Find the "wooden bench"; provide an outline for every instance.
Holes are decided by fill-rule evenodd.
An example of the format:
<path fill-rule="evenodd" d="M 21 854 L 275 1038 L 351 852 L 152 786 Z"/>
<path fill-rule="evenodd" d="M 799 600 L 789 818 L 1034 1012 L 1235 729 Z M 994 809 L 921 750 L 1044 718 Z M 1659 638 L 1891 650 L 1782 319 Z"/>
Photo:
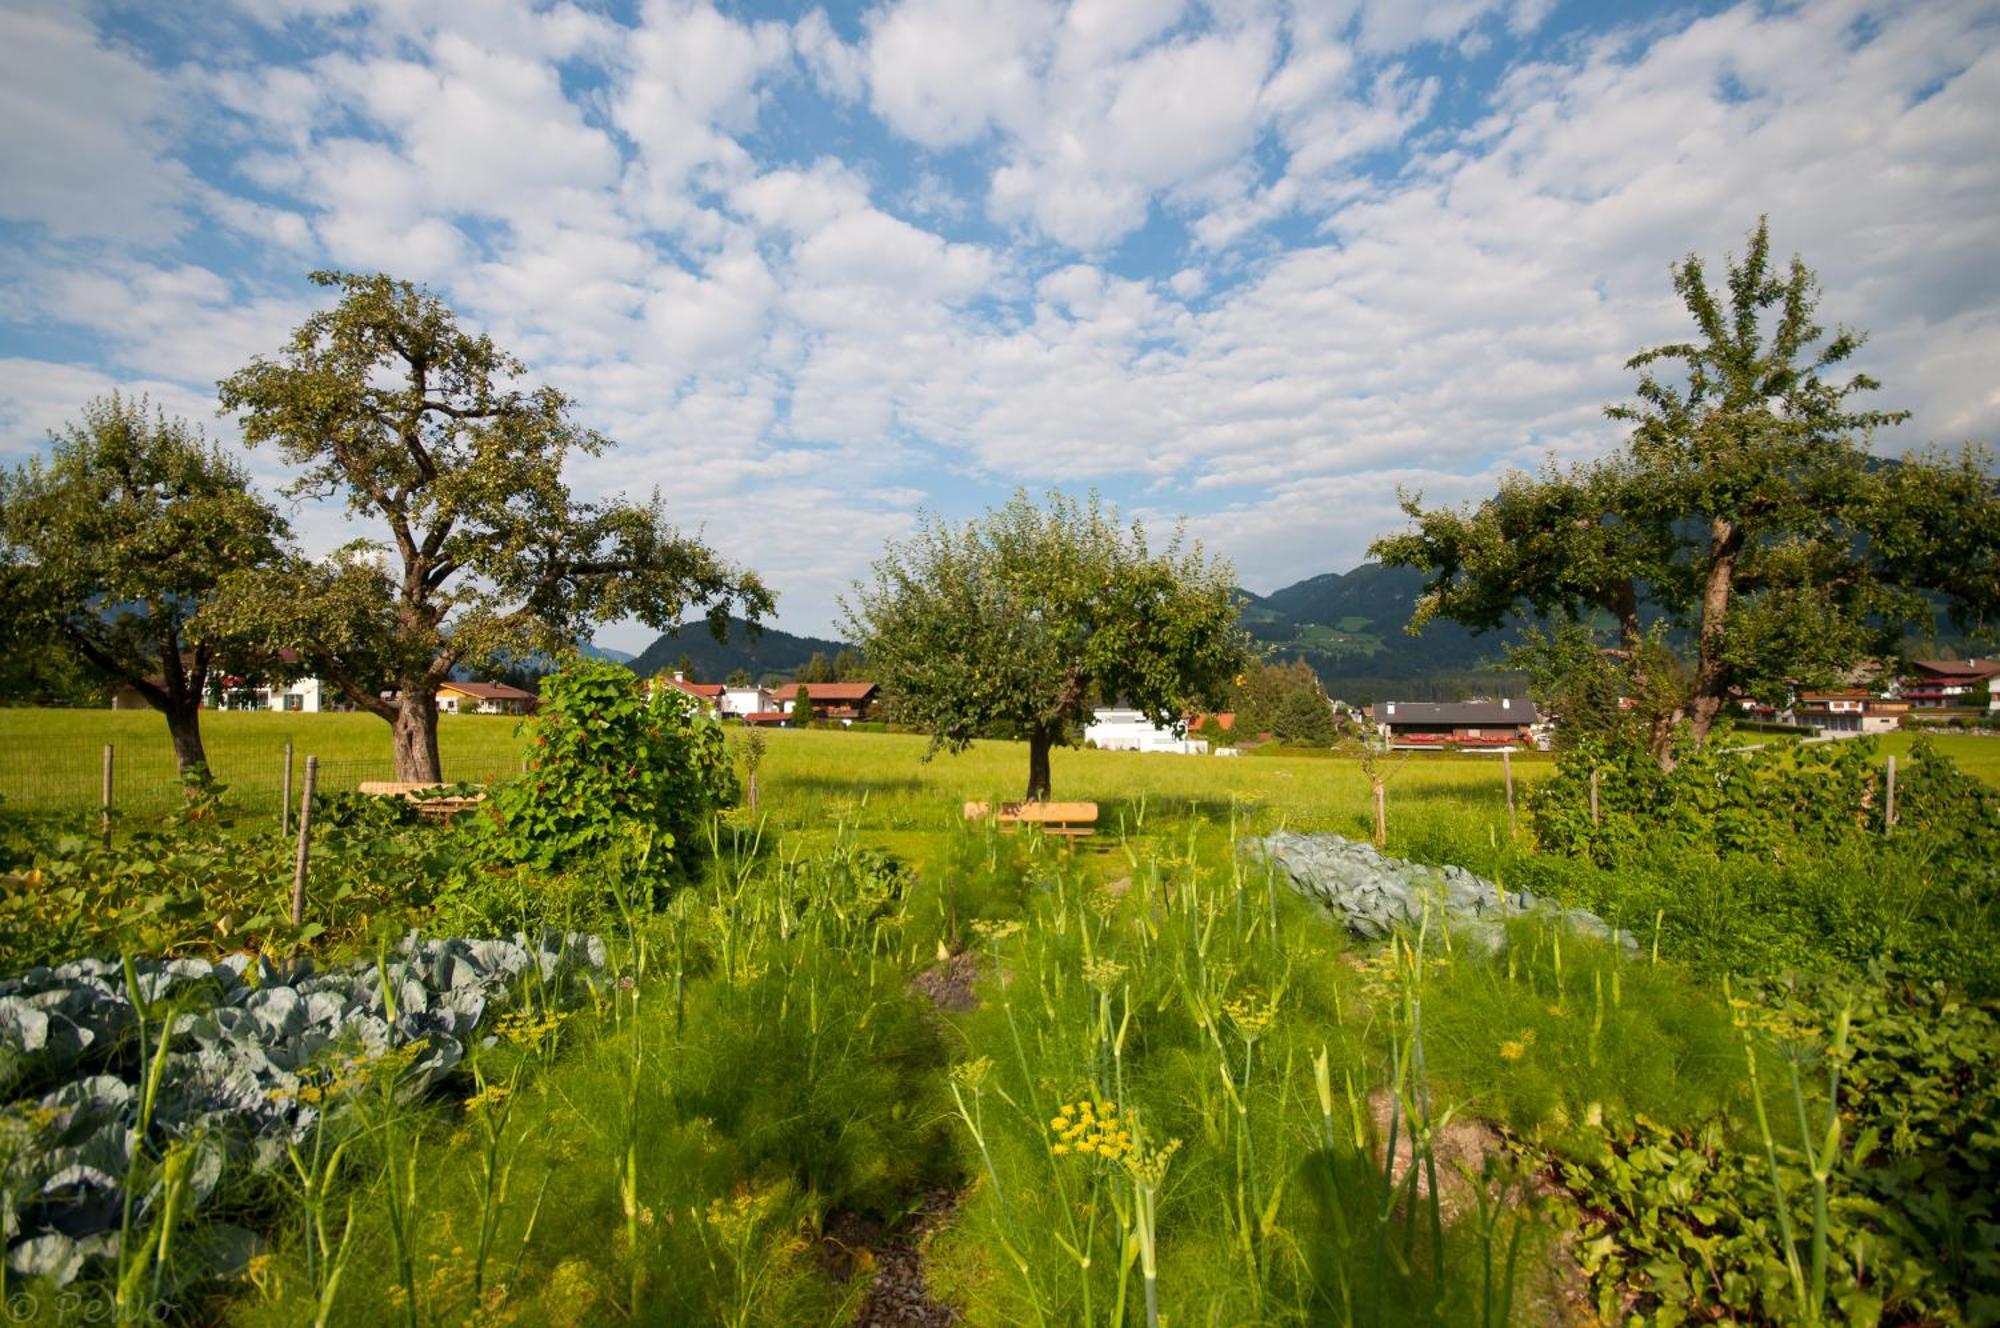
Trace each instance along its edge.
<path fill-rule="evenodd" d="M 1100 813 L 1096 802 L 1012 802 L 1000 804 L 997 811 L 987 802 L 967 802 L 964 806 L 964 818 L 969 821 L 985 820 L 990 816 L 1001 829 L 1010 830 L 1026 825 L 1038 826 L 1044 833 L 1075 839 L 1092 835 Z"/>
<path fill-rule="evenodd" d="M 417 781 L 364 781 L 357 786 L 357 792 L 365 796 L 401 797 L 413 804 L 418 814 L 442 821 L 474 808 L 485 800 L 484 791 L 469 796 L 442 794 L 438 783 Z"/>

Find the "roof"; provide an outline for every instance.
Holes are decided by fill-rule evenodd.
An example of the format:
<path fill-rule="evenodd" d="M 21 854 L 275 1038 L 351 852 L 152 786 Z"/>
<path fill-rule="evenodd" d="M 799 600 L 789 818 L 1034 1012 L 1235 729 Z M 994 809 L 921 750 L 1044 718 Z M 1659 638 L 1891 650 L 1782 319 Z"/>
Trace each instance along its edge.
<path fill-rule="evenodd" d="M 533 701 L 538 699 L 537 694 L 503 683 L 467 682 L 452 681 L 441 684 L 440 691 L 452 691 L 482 700 L 522 700 Z"/>
<path fill-rule="evenodd" d="M 1205 727 L 1208 720 L 1214 719 L 1223 731 L 1233 731 L 1236 717 L 1234 712 L 1218 712 L 1210 714 L 1197 714 L 1190 717 L 1187 722 L 1190 730 Z"/>
<path fill-rule="evenodd" d="M 1800 700 L 1806 702 L 1840 700 L 1873 700 L 1878 699 L 1875 693 L 1863 688 L 1842 688 L 1834 689 L 1807 691 L 1800 693 Z"/>
<path fill-rule="evenodd" d="M 726 689 L 723 684 L 705 684 L 688 682 L 678 678 L 666 677 L 660 680 L 673 687 L 695 697 L 706 700 L 713 700 L 720 697 Z"/>
<path fill-rule="evenodd" d="M 814 702 L 860 701 L 870 699 L 877 691 L 877 684 L 870 682 L 799 683 L 806 688 L 809 698 Z"/>
<path fill-rule="evenodd" d="M 1392 726 L 1402 724 L 1525 725 L 1535 723 L 1538 717 L 1533 701 L 1521 698 L 1511 698 L 1505 701 L 1483 701 L 1446 703 L 1393 701 L 1375 704 L 1373 717 Z"/>
<path fill-rule="evenodd" d="M 1946 660 L 1911 660 L 1912 666 L 1922 672 L 1943 678 L 1977 680 L 2000 675 L 2000 661 L 1976 658 L 1962 661 Z"/>

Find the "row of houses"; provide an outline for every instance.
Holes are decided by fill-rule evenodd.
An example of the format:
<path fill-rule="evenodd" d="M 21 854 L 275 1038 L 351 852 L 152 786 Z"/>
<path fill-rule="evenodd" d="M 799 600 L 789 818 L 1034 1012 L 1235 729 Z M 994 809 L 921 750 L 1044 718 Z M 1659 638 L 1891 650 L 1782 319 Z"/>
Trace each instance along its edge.
<path fill-rule="evenodd" d="M 1992 685 L 2000 676 L 2000 659 L 1976 658 L 1964 660 L 1912 660 L 1910 675 L 1892 680 L 1881 690 L 1856 687 L 1798 691 L 1786 706 L 1772 706 L 1746 700 L 1740 704 L 1744 713 L 1755 719 L 1808 726 L 1830 736 L 1857 736 L 1895 731 L 1912 713 L 1983 710 L 1988 718 L 2000 722 L 2000 697 L 1992 696 Z"/>
<path fill-rule="evenodd" d="M 1361 707 L 1356 713 L 1392 750 L 1521 750 L 1548 745 L 1548 727 L 1532 701 L 1522 698 L 1445 703 L 1396 701 Z M 1191 716 L 1181 731 L 1155 724 L 1136 708 L 1097 708 L 1085 729 L 1084 740 L 1099 749 L 1186 754 L 1210 753 L 1211 745 L 1197 735 L 1207 729 L 1210 716 Z M 1221 713 L 1212 717 L 1224 731 L 1234 733 L 1234 713 Z M 1233 754 L 1235 748 L 1223 747 L 1216 754 Z M 1335 709 L 1344 709 L 1340 702 L 1328 702 Z"/>
<path fill-rule="evenodd" d="M 752 725 L 779 726 L 804 722 L 835 722 L 846 725 L 869 719 L 878 697 L 878 685 L 871 682 L 806 683 L 778 689 L 755 684 L 709 684 L 690 682 L 677 671 L 659 681 L 696 699 L 717 715 Z M 811 712 L 808 717 L 794 714 L 799 687 L 804 687 Z"/>

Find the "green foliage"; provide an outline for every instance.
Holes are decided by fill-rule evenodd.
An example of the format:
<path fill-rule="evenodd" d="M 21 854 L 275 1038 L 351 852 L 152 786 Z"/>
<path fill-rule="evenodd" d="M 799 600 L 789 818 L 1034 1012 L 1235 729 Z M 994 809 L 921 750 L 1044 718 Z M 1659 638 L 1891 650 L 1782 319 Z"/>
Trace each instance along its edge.
<path fill-rule="evenodd" d="M 2000 1310 L 2000 1198 L 2000 1137 L 2000 1026 L 1991 1005 L 1969 1005 L 1937 986 L 1907 982 L 1894 972 L 1878 972 L 1862 983 L 1772 989 L 1761 1002 L 1740 1002 L 1755 1054 L 1794 1071 L 1801 1093 L 1830 1055 L 1840 1062 L 1840 1135 L 1813 1143 L 1830 1170 L 1822 1234 L 1829 1254 L 1824 1304 L 1809 1315 L 1799 1303 L 1800 1271 L 1786 1259 L 1786 1231 L 1803 1247 L 1814 1232 L 1811 1168 L 1797 1132 L 1779 1132 L 1767 1158 L 1756 1141 L 1715 1118 L 1694 1127 L 1663 1124 L 1642 1113 L 1625 1114 L 1556 1157 L 1556 1175 L 1583 1212 L 1578 1251 L 1605 1318 L 1666 1325 L 1712 1321 L 1811 1322 L 1829 1310 L 1843 1322 L 1989 1323 Z M 1829 1046 L 1825 1034 L 1847 1011 L 1852 1020 L 1844 1046 Z"/>
<path fill-rule="evenodd" d="M 11 818 L 0 824 L 0 972 L 82 956 L 115 957 L 121 954 L 214 956 L 245 948 L 264 953 L 353 948 L 370 936 L 399 934 L 419 921 L 454 860 L 449 838 L 417 822 L 392 800 L 332 797 L 321 802 L 314 829 L 305 926 L 294 930 L 288 917 L 296 847 L 295 838 L 244 832 L 219 811 L 220 788 L 208 784 L 173 818 L 116 837 L 111 846 L 72 820 Z"/>
<path fill-rule="evenodd" d="M 794 726 L 803 727 L 811 723 L 815 713 L 808 686 L 802 681 L 795 690 L 790 713 Z"/>
<path fill-rule="evenodd" d="M 1286 696 L 1273 719 L 1272 732 L 1282 742 L 1310 747 L 1328 747 L 1335 741 L 1336 725 L 1332 711 L 1326 699 L 1315 691 L 1297 690 Z"/>
<path fill-rule="evenodd" d="M 276 573 L 233 577 L 215 620 L 301 654 L 355 704 L 398 723 L 398 778 L 437 779 L 435 691 L 455 667 L 482 669 L 508 657 L 565 653 L 597 623 L 632 617 L 665 631 L 692 605 L 704 606 L 718 640 L 733 606 L 754 620 L 774 603 L 761 582 L 667 525 L 657 493 L 650 504 L 578 501 L 562 475 L 570 454 L 597 455 L 608 441 L 573 421 L 571 400 L 553 387 L 515 388 L 526 367 L 490 340 L 461 330 L 452 309 L 430 292 L 388 277 L 321 272 L 312 279 L 341 293 L 340 303 L 307 318 L 277 361 L 260 357 L 220 385 L 222 407 L 241 412 L 244 438 L 252 447 L 273 442 L 300 473 L 288 490 L 293 496 L 343 496 L 354 516 L 386 526 L 394 540 L 388 553 L 356 545 L 326 564 L 296 557 Z M 392 708 L 378 694 L 392 680 L 401 698 Z"/>
<path fill-rule="evenodd" d="M 167 714 L 182 769 L 204 765 L 197 714 L 210 673 L 233 655 L 242 667 L 240 635 L 202 624 L 197 616 L 228 576 L 273 563 L 287 525 L 252 488 L 246 471 L 189 424 L 117 394 L 87 403 L 80 420 L 57 435 L 52 456 L 0 475 L 0 651 L 43 650 L 56 641 L 104 682 L 128 684 L 152 707 Z"/>
<path fill-rule="evenodd" d="M 1797 257 L 1781 272 L 1761 221 L 1719 292 L 1709 286 L 1702 261 L 1692 254 L 1674 269 L 1674 285 L 1695 324 L 1699 339 L 1642 350 L 1628 365 L 1640 373 L 1636 402 L 1607 411 L 1634 428 L 1625 450 L 1603 461 L 1506 477 L 1498 494 L 1473 508 L 1426 510 L 1417 494 L 1403 500 L 1415 529 L 1377 541 L 1371 552 L 1388 565 L 1416 567 L 1429 578 L 1410 627 L 1445 617 L 1481 631 L 1502 626 L 1520 609 L 1574 623 L 1607 613 L 1633 663 L 1645 640 L 1641 595 L 1695 642 L 1684 700 L 1642 717 L 1660 745 L 1682 718 L 1701 742 L 1733 693 L 1778 699 L 1789 685 L 1824 686 L 1865 654 L 1892 653 L 1904 624 L 1929 612 L 1920 590 L 1944 591 L 1959 616 L 1977 618 L 2000 605 L 1992 548 L 1970 546 L 2000 526 L 2000 486 L 1972 453 L 1956 464 L 1918 457 L 1884 473 L 1870 467 L 1869 436 L 1904 414 L 1856 409 L 1850 399 L 1878 385 L 1866 375 L 1835 376 L 1863 340 L 1843 328 L 1828 336 L 1815 320 L 1818 283 Z"/>
<path fill-rule="evenodd" d="M 573 658 L 558 672 L 543 678 L 540 709 L 527 723 L 530 753 L 526 773 L 496 790 L 486 831 L 489 851 L 501 863 L 544 871 L 571 871 L 619 860 L 634 871 L 662 872 L 687 865 L 696 851 L 700 828 L 713 811 L 734 801 L 738 792 L 721 727 L 691 698 L 672 686 L 643 689 L 630 670 L 611 662 Z"/>
<path fill-rule="evenodd" d="M 1019 491 L 1006 506 L 960 528 L 930 517 L 913 540 L 891 545 L 849 607 L 847 628 L 861 642 L 876 680 L 895 697 L 894 719 L 932 734 L 933 749 L 960 750 L 994 726 L 1011 725 L 1030 742 L 1029 797 L 1048 796 L 1048 750 L 1081 725 L 1094 698 L 1121 698 L 1160 725 L 1179 724 L 1188 713 L 1211 707 L 1248 658 L 1230 571 L 1176 534 L 1165 550 L 1153 553 L 1140 526 L 1125 529 L 1094 495 L 1084 504 L 1054 492 L 1041 508 Z"/>
<path fill-rule="evenodd" d="M 1302 658 L 1287 663 L 1269 664 L 1260 660 L 1251 662 L 1233 679 L 1229 705 L 1236 715 L 1236 732 L 1251 740 L 1267 733 L 1274 733 L 1279 713 L 1293 695 L 1306 694 L 1324 705 L 1325 699 L 1318 677 Z"/>

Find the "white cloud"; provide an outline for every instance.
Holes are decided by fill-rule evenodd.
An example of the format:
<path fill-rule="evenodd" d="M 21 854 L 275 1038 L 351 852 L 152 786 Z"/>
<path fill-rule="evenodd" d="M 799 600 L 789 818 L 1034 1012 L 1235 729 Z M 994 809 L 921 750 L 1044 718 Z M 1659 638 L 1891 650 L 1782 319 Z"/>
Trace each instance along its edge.
<path fill-rule="evenodd" d="M 180 209 L 190 184 L 184 167 L 164 154 L 168 124 L 175 112 L 170 82 L 138 58 L 99 39 L 81 16 L 62 5 L 38 5 L 0 11 L 0 198 L 0 218 L 39 223 L 59 238 L 85 236 L 148 241 L 170 239 L 186 224 Z"/>
<path fill-rule="evenodd" d="M 76 59 L 132 63 L 143 98 L 107 108 L 75 150 L 125 153 L 254 256 L 236 269 L 207 250 L 13 232 L 0 247 L 0 319 L 23 336 L 57 328 L 91 339 L 95 366 L 0 360 L 0 438 L 17 453 L 94 391 L 129 382 L 198 415 L 215 379 L 277 345 L 321 294 L 273 281 L 324 261 L 428 280 L 622 445 L 573 473 L 582 492 L 666 490 L 677 518 L 768 575 L 785 597 L 786 627 L 824 629 L 837 591 L 925 499 L 963 504 L 1018 483 L 1095 484 L 1163 520 L 1183 510 L 1256 588 L 1348 564 L 1396 517 L 1397 483 L 1446 499 L 1487 493 L 1504 467 L 1591 453 L 1617 437 L 1599 410 L 1630 390 L 1624 357 L 1685 328 L 1665 268 L 1690 248 L 1718 263 L 1760 212 L 1826 279 L 1825 318 L 1875 330 L 1862 361 L 1917 418 L 1883 445 L 1993 436 L 2000 423 L 2000 269 L 1993 264 L 2000 164 L 1987 142 L 2000 111 L 2000 40 L 1974 2 L 1862 11 L 1857 0 L 1669 18 L 1534 46 L 1466 121 L 1470 90 L 1400 54 L 1409 42 L 1500 41 L 1544 18 L 1540 5 L 1326 6 L 1258 1 L 1092 0 L 1061 7 L 908 0 L 877 6 L 848 44 L 819 10 L 789 25 L 746 21 L 697 4 L 648 4 L 634 28 L 570 5 L 424 0 L 327 20 L 274 13 L 298 58 L 156 74 L 91 30 L 51 18 Z M 161 166 L 206 126 L 226 145 L 198 184 Z M 1132 228 L 1162 214 L 1187 224 L 1186 244 L 1154 243 L 1113 251 Z M 44 182 L 25 196 L 53 216 L 82 205 Z M 1005 236 L 968 214 L 966 195 L 1015 229 Z M 173 98 L 198 95 L 214 114 L 174 118 Z"/>

